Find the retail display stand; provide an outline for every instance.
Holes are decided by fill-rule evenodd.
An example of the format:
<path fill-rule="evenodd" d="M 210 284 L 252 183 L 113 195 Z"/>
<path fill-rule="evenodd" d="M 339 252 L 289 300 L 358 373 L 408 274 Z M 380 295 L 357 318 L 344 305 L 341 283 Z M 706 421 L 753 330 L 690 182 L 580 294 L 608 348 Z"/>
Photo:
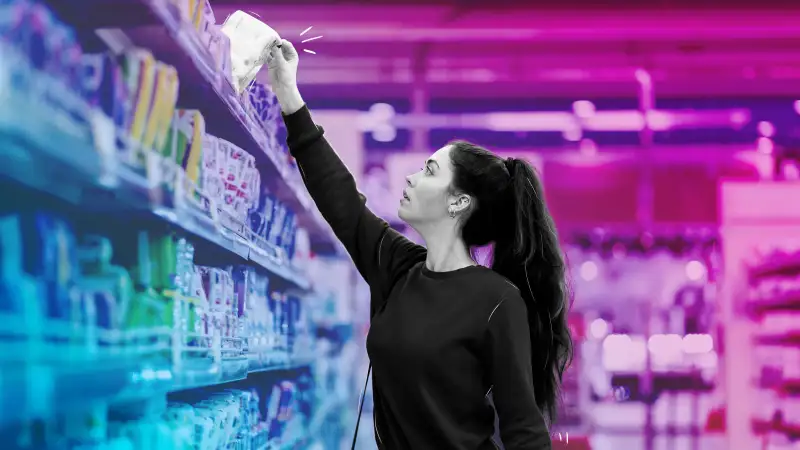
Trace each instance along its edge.
<path fill-rule="evenodd" d="M 342 342 L 350 339 L 346 313 L 331 303 L 349 304 L 329 286 L 321 293 L 314 280 L 331 272 L 348 273 L 352 264 L 340 257 L 341 247 L 309 198 L 286 147 L 279 106 L 268 88 L 256 83 L 239 96 L 230 84 L 230 50 L 207 2 L 198 0 L 68 1 L 9 0 L 0 7 L 0 151 L 0 436 L 5 448 L 183 449 L 187 448 L 256 450 L 306 448 L 336 434 L 338 415 L 349 398 L 340 376 Z"/>
<path fill-rule="evenodd" d="M 798 383 L 800 374 L 800 299 L 800 184 L 769 182 L 747 183 L 730 182 L 721 184 L 721 207 L 724 274 L 720 294 L 724 328 L 724 379 L 727 407 L 727 450 L 780 449 L 793 448 L 791 442 L 800 439 L 800 417 Z"/>

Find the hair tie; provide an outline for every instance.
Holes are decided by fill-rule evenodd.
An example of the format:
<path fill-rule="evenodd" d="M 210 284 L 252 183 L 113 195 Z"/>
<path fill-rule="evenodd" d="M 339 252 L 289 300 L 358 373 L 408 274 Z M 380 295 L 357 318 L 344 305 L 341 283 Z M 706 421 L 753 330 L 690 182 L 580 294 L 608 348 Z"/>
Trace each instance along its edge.
<path fill-rule="evenodd" d="M 502 190 L 507 198 L 513 202 L 513 200 L 515 197 L 514 186 L 515 172 L 515 168 L 518 162 L 515 158 L 509 157 L 505 159 L 504 158 L 503 162 L 508 172 L 509 176 L 508 181 L 505 185 Z"/>
<path fill-rule="evenodd" d="M 504 164 L 511 178 L 512 177 L 513 179 L 514 173 L 514 169 L 516 165 L 517 161 L 514 157 L 509 157 L 504 160 Z"/>

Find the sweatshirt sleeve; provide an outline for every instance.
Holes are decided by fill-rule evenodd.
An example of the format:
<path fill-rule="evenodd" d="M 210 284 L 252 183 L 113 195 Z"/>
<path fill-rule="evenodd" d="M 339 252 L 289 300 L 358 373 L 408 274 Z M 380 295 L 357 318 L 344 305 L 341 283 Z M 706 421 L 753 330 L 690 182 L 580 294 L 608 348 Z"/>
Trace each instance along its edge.
<path fill-rule="evenodd" d="M 306 105 L 298 111 L 284 118 L 288 133 L 287 141 L 291 154 L 296 160 L 306 187 L 317 207 L 353 260 L 359 272 L 373 289 L 378 289 L 381 297 L 386 297 L 397 278 L 417 262 L 425 259 L 426 250 L 410 241 L 366 208 L 366 199 L 358 190 L 353 176 L 324 136 L 324 129 L 313 122 L 309 109 Z"/>
<path fill-rule="evenodd" d="M 515 290 L 498 304 L 490 315 L 487 330 L 487 343 L 493 399 L 499 420 L 499 430 L 505 450 L 550 450 L 552 445 L 548 429 L 542 413 L 536 403 L 532 381 L 531 347 L 530 330 L 528 322 L 527 307 L 518 292 Z"/>

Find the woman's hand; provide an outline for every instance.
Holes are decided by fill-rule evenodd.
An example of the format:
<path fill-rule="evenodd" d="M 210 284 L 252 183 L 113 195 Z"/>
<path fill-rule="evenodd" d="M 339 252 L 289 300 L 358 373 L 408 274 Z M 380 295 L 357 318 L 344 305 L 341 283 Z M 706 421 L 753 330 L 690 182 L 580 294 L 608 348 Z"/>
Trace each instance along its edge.
<path fill-rule="evenodd" d="M 303 107 L 304 103 L 297 87 L 297 71 L 299 59 L 299 55 L 296 49 L 289 41 L 284 39 L 271 48 L 267 60 L 270 84 L 281 106 L 282 112 L 288 115 L 297 111 Z"/>

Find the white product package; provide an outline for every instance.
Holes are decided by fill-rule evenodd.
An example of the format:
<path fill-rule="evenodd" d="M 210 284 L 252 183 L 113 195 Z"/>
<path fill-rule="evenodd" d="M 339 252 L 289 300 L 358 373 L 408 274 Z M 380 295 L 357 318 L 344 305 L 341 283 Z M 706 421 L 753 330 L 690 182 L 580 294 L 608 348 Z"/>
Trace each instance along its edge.
<path fill-rule="evenodd" d="M 252 82 L 261 68 L 265 64 L 270 48 L 280 41 L 280 37 L 276 31 L 256 18 L 242 11 L 238 10 L 227 18 L 222 27 L 222 31 L 230 40 L 233 83 L 237 93 L 242 93 Z"/>

